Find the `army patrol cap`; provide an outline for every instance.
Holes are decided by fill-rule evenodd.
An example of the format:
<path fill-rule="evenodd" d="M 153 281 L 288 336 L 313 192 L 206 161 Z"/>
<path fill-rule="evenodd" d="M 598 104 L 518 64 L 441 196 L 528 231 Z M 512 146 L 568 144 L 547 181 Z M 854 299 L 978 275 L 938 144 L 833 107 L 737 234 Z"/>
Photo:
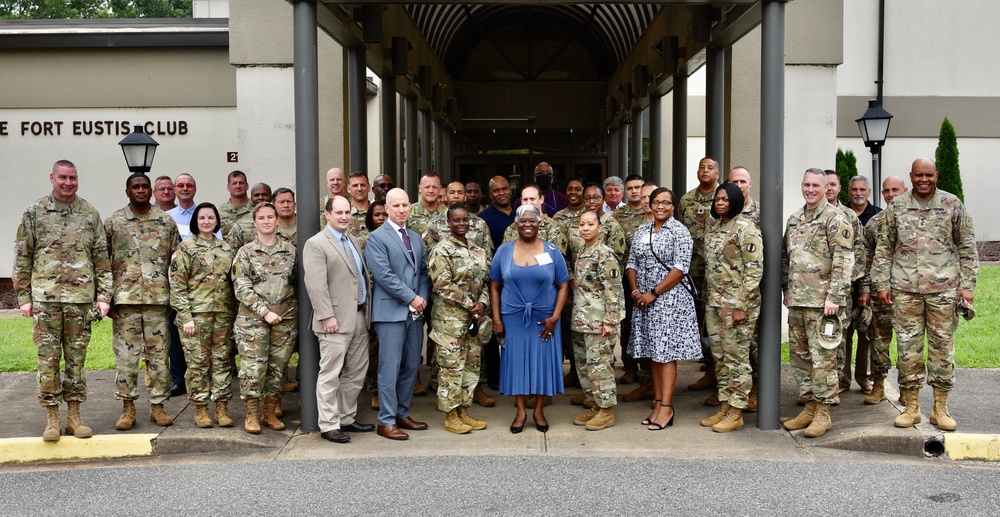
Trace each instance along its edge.
<path fill-rule="evenodd" d="M 843 331 L 842 325 L 839 318 L 835 315 L 831 316 L 825 316 L 820 320 L 817 332 L 817 338 L 821 347 L 827 350 L 838 348 L 841 342 Z"/>
<path fill-rule="evenodd" d="M 973 305 L 964 298 L 960 297 L 956 305 L 956 312 L 957 316 L 964 318 L 966 321 L 970 321 L 975 318 L 976 314 L 976 310 Z"/>

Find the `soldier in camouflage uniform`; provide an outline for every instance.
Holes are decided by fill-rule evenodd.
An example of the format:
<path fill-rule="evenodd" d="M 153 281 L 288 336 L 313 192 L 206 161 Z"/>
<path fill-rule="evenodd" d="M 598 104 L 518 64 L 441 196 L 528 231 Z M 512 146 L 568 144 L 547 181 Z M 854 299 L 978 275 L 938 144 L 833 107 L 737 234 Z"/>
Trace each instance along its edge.
<path fill-rule="evenodd" d="M 938 175 L 934 162 L 926 158 L 920 158 L 912 163 L 910 175 L 913 191 L 897 196 L 887 209 L 880 228 L 871 276 L 880 303 L 893 306 L 893 326 L 897 336 L 899 384 L 906 410 L 893 423 L 898 427 L 909 427 L 921 421 L 918 394 L 925 377 L 934 390 L 934 402 L 929 422 L 942 430 L 952 431 L 958 428 L 947 407 L 947 398 L 954 385 L 954 333 L 958 324 L 956 307 L 960 299 L 972 304 L 979 267 L 974 228 L 971 218 L 959 198 L 936 187 Z M 924 351 L 925 333 L 927 342 L 927 359 L 925 368 Z"/>
<path fill-rule="evenodd" d="M 645 182 L 640 175 L 632 174 L 624 179 L 625 191 L 627 201 L 625 205 L 616 209 L 612 215 L 622 228 L 625 238 L 625 253 L 621 264 L 627 264 L 628 253 L 631 247 L 633 233 L 644 221 L 645 213 L 641 197 L 641 187 Z M 622 352 L 622 360 L 625 371 L 618 382 L 623 385 L 632 383 L 640 377 L 639 368 L 639 363 L 627 353 L 627 346 L 631 331 L 631 323 L 633 304 L 631 297 L 625 297 L 625 307 L 626 315 L 620 326 L 620 341 Z M 648 378 L 648 369 L 641 374 L 642 379 Z M 627 280 L 623 274 L 623 291 Z"/>
<path fill-rule="evenodd" d="M 365 225 L 365 219 L 370 206 L 370 202 L 368 196 L 371 189 L 366 172 L 360 171 L 355 171 L 350 174 L 348 181 L 349 185 L 348 187 L 350 206 L 351 223 L 348 234 L 356 238 L 360 236 L 362 232 L 367 232 Z M 325 227 L 327 223 L 324 221 L 320 228 Z"/>
<path fill-rule="evenodd" d="M 829 409 L 837 394 L 838 381 L 837 348 L 827 349 L 820 344 L 819 333 L 820 320 L 827 316 L 834 316 L 845 322 L 844 307 L 850 292 L 850 279 L 854 264 L 853 243 L 853 229 L 841 210 L 830 205 L 825 196 L 825 174 L 822 169 L 810 168 L 803 175 L 802 192 L 807 204 L 788 219 L 784 237 L 782 260 L 782 280 L 785 305 L 788 309 L 790 364 L 799 387 L 799 394 L 809 399 L 804 410 L 794 418 L 784 422 L 784 427 L 789 430 L 806 429 L 805 436 L 810 437 L 823 436 L 832 424 Z"/>
<path fill-rule="evenodd" d="M 123 401 L 123 413 L 116 423 L 116 430 L 130 430 L 135 422 L 140 357 L 145 361 L 149 377 L 150 420 L 161 426 L 173 425 L 172 418 L 164 412 L 163 404 L 169 399 L 172 381 L 169 369 L 169 333 L 168 326 L 169 292 L 168 273 L 170 256 L 179 244 L 179 234 L 175 220 L 150 202 L 152 190 L 148 176 L 137 172 L 128 178 L 125 189 L 130 203 L 109 216 L 104 224 L 113 274 L 112 308 L 109 313 L 113 319 L 112 345 L 117 369 L 115 398 Z"/>
<path fill-rule="evenodd" d="M 320 212 L 319 217 L 320 223 L 319 227 L 323 228 L 328 224 L 325 215 L 325 207 L 329 198 L 336 196 L 340 196 L 347 197 L 345 181 L 343 170 L 337 167 L 333 167 L 326 172 L 326 182 L 328 189 L 328 194 L 322 197 L 320 201 Z"/>
<path fill-rule="evenodd" d="M 729 432 L 743 428 L 744 423 L 742 413 L 747 407 L 752 384 L 750 349 L 760 308 L 760 293 L 759 286 L 763 270 L 762 238 L 758 226 L 742 216 L 744 202 L 741 188 L 731 182 L 717 188 L 712 216 L 719 219 L 711 224 L 705 238 L 707 306 L 706 311 L 706 324 L 716 365 L 720 410 L 713 416 L 700 420 L 701 426 L 710 427 L 716 432 Z"/>
<path fill-rule="evenodd" d="M 851 315 L 855 305 L 862 307 L 867 306 L 870 298 L 869 280 L 865 273 L 868 268 L 869 259 L 864 244 L 864 227 L 851 207 L 840 203 L 838 197 L 841 190 L 839 175 L 833 170 L 825 170 L 826 178 L 826 197 L 829 204 L 842 211 L 850 223 L 855 237 L 852 243 L 852 248 L 855 260 L 851 275 L 852 285 L 852 291 L 846 302 L 841 343 L 838 354 L 839 384 L 838 391 L 849 390 L 851 383 L 851 357 L 853 353 L 853 344 L 850 331 Z M 867 354 L 869 351 L 858 349 L 859 353 Z M 834 404 L 839 404 L 839 396 L 835 399 Z M 863 390 L 867 388 L 866 384 L 862 386 Z M 868 376 L 865 371 L 864 377 Z"/>
<path fill-rule="evenodd" d="M 434 171 L 428 171 L 422 175 L 418 187 L 420 195 L 419 202 L 412 205 L 410 216 L 407 223 L 409 228 L 422 235 L 430 222 L 436 216 L 445 213 L 447 206 L 441 202 L 441 182 L 439 176 Z"/>
<path fill-rule="evenodd" d="M 864 403 L 868 405 L 875 405 L 885 399 L 884 380 L 887 376 L 891 366 L 890 347 L 893 332 L 892 327 L 892 307 L 881 304 L 877 298 L 871 303 L 873 316 L 869 330 L 871 369 L 873 380 L 873 387 L 871 392 L 865 399 Z M 868 256 L 874 257 L 879 232 L 885 213 L 884 209 L 871 217 L 865 227 L 865 245 Z M 894 198 L 907 191 L 902 179 L 896 176 L 889 176 L 883 182 L 882 194 L 885 201 L 885 206 L 890 206 Z M 866 273 L 870 278 L 872 259 L 869 263 L 869 269 Z"/>
<path fill-rule="evenodd" d="M 232 329 L 236 306 L 231 275 L 235 252 L 223 241 L 213 236 L 219 227 L 217 211 L 212 203 L 203 203 L 195 209 L 192 222 L 192 236 L 183 241 L 170 260 L 170 304 L 177 314 L 175 321 L 178 328 L 188 367 L 185 380 L 190 403 L 195 406 L 195 422 L 198 427 L 212 427 L 213 423 L 208 413 L 207 404 L 212 399 L 216 405 L 216 419 L 221 427 L 231 427 L 234 423 L 228 414 L 228 402 L 231 398 L 233 358 Z"/>
<path fill-rule="evenodd" d="M 104 229 L 98 211 L 89 203 L 76 195 L 78 184 L 77 170 L 71 161 L 61 160 L 54 164 L 49 178 L 53 188 L 51 194 L 36 201 L 25 210 L 17 230 L 15 242 L 15 262 L 12 274 L 12 282 L 22 316 L 34 318 L 33 340 L 38 349 L 37 363 L 40 405 L 47 409 L 47 423 L 43 436 L 43 441 L 58 441 L 60 436 L 59 404 L 64 399 L 68 406 L 66 432 L 80 438 L 92 437 L 92 430 L 83 423 L 79 413 L 80 403 L 86 400 L 86 381 L 84 367 L 92 320 L 106 315 L 110 307 L 112 278 Z M 64 378 L 60 378 L 60 358 L 65 360 Z"/>
<path fill-rule="evenodd" d="M 621 281 L 621 265 L 613 250 L 601 242 L 601 222 L 596 211 L 586 211 L 580 216 L 577 231 L 584 245 L 577 253 L 574 268 L 572 321 L 571 325 L 573 354 L 580 380 L 585 392 L 587 410 L 574 418 L 574 425 L 583 425 L 588 430 L 600 430 L 615 425 L 613 409 L 617 402 L 617 393 L 613 364 L 613 350 L 619 339 L 618 326 L 624 316 L 624 292 Z M 597 205 L 603 204 L 603 195 Z"/>
<path fill-rule="evenodd" d="M 740 187 L 744 200 L 744 206 L 741 216 L 758 227 L 760 227 L 760 204 L 751 195 L 752 179 L 748 169 L 742 166 L 736 166 L 729 171 L 728 182 Z M 752 382 L 751 390 L 748 396 L 746 412 L 755 412 L 757 408 L 758 353 L 759 329 L 755 326 L 750 346 L 750 359 Z"/>
<path fill-rule="evenodd" d="M 229 232 L 223 232 L 222 235 L 234 252 L 248 242 L 252 241 L 256 235 L 256 230 L 253 224 L 252 207 L 260 203 L 272 201 L 272 191 L 270 186 L 265 183 L 257 183 L 251 189 L 251 194 L 250 198 L 251 210 L 245 215 L 238 220 L 234 222 Z"/>
<path fill-rule="evenodd" d="M 262 422 L 271 429 L 282 430 L 284 425 L 274 413 L 283 392 L 285 369 L 297 339 L 296 252 L 294 245 L 276 236 L 277 211 L 271 203 L 262 203 L 254 208 L 254 221 L 258 231 L 256 239 L 238 250 L 233 267 L 234 290 L 239 306 L 233 330 L 241 358 L 239 377 L 241 393 L 246 405 L 245 431 L 252 434 L 260 433 L 257 411 L 260 398 L 265 398 Z"/>
<path fill-rule="evenodd" d="M 603 212 L 604 198 L 604 192 L 597 184 L 592 184 L 585 187 L 584 200 L 586 210 L 598 213 L 600 224 L 600 233 L 599 238 L 602 243 L 613 251 L 615 258 L 618 262 L 620 273 L 625 263 L 626 247 L 626 240 L 624 230 L 611 213 Z M 577 255 L 584 246 L 585 242 L 580 233 L 578 225 L 565 225 L 568 242 L 568 254 L 575 263 Z"/>
<path fill-rule="evenodd" d="M 217 209 L 221 218 L 220 223 L 220 232 L 224 236 L 229 234 L 234 224 L 241 219 L 248 218 L 253 206 L 247 194 L 248 185 L 246 176 L 244 172 L 238 170 L 234 170 L 227 175 L 227 189 L 230 194 L 230 198 L 224 203 L 220 205 Z"/>
<path fill-rule="evenodd" d="M 491 255 L 494 247 L 487 224 L 482 218 L 470 213 L 469 218 L 469 227 L 465 237 L 469 243 L 474 244 Z M 451 232 L 449 225 L 447 214 L 441 214 L 432 218 L 425 230 L 421 235 L 427 250 L 431 250 L 435 245 Z M 448 207 L 458 203 L 465 204 L 464 186 L 459 182 L 453 182 L 448 185 L 447 196 Z"/>
<path fill-rule="evenodd" d="M 706 157 L 700 160 L 697 175 L 699 184 L 681 197 L 675 216 L 679 221 L 687 227 L 693 240 L 693 248 L 689 274 L 704 294 L 705 267 L 704 248 L 704 237 L 707 230 L 720 172 L 717 160 Z M 704 321 L 705 307 L 703 298 L 695 303 L 702 339 L 702 350 L 705 361 L 706 371 L 704 376 L 688 386 L 688 390 L 698 390 L 714 388 L 717 384 L 715 376 L 715 362 L 708 343 Z M 715 390 L 704 402 L 708 405 L 719 405 Z"/>
<path fill-rule="evenodd" d="M 434 322 L 429 337 L 436 345 L 438 373 L 437 406 L 440 411 L 446 412 L 445 429 L 458 435 L 486 428 L 486 423 L 471 417 L 467 412 L 473 400 L 473 393 L 479 382 L 482 344 L 489 339 L 493 321 L 488 317 L 490 254 L 466 237 L 470 227 L 470 217 L 463 204 L 452 204 L 446 214 L 451 231 L 428 254 L 428 273 L 432 282 L 432 296 L 434 300 L 431 317 Z M 475 334 L 470 331 L 470 325 L 477 326 Z"/>

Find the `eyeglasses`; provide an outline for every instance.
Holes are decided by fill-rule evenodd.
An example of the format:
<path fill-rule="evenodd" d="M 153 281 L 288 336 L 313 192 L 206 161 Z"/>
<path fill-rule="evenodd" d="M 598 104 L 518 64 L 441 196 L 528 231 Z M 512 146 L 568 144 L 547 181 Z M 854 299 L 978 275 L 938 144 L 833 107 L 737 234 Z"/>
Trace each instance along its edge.
<path fill-rule="evenodd" d="M 195 186 L 194 184 L 188 183 L 178 183 L 174 186 L 177 188 L 194 188 Z"/>
<path fill-rule="evenodd" d="M 157 192 L 173 192 L 175 189 L 172 187 L 162 187 L 154 189 Z"/>
<path fill-rule="evenodd" d="M 651 203 L 650 201 L 650 206 L 654 208 L 661 207 L 666 207 L 671 206 L 674 204 L 670 201 L 652 201 Z"/>
<path fill-rule="evenodd" d="M 584 201 L 596 201 L 603 200 L 603 196 L 590 196 L 586 197 L 583 197 Z"/>

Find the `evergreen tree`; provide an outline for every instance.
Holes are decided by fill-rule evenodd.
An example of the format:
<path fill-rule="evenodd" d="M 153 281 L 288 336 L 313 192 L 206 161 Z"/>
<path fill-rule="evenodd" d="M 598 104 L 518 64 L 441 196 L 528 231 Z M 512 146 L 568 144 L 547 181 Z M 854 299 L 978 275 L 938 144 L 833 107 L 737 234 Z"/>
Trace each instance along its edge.
<path fill-rule="evenodd" d="M 939 141 L 935 153 L 935 164 L 939 175 L 937 187 L 956 196 L 964 202 L 964 197 L 959 165 L 959 154 L 955 129 L 947 117 L 945 117 L 940 128 Z"/>
<path fill-rule="evenodd" d="M 82 19 L 105 18 L 190 18 L 192 14 L 192 0 L 0 0 L 0 19 Z"/>
<path fill-rule="evenodd" d="M 850 202 L 849 185 L 850 179 L 858 175 L 857 162 L 856 157 L 852 150 L 844 151 L 838 148 L 835 159 L 835 169 L 839 177 L 841 185 L 841 190 L 838 196 L 840 203 L 846 206 L 850 206 Z"/>

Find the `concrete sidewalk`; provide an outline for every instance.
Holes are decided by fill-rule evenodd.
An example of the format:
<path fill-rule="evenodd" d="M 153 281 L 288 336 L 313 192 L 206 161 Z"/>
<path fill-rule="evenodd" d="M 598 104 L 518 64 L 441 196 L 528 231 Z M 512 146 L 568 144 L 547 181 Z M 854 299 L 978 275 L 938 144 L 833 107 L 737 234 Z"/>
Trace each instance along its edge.
<path fill-rule="evenodd" d="M 890 386 L 890 401 L 874 406 L 863 406 L 863 395 L 857 390 L 841 394 L 843 404 L 832 409 L 834 426 L 825 437 L 807 440 L 798 432 L 756 430 L 756 414 L 745 414 L 745 429 L 721 435 L 699 426 L 698 420 L 716 411 L 701 404 L 708 391 L 689 392 L 684 387 L 700 376 L 695 362 L 679 364 L 675 426 L 653 433 L 638 423 L 649 414 L 649 402 L 621 403 L 616 407 L 616 427 L 592 433 L 572 424 L 572 417 L 582 409 L 569 404 L 569 398 L 580 389 L 569 390 L 545 410 L 552 430 L 545 434 L 536 431 L 529 420 L 523 433 L 514 436 L 507 429 L 514 415 L 513 398 L 498 397 L 496 408 L 473 407 L 470 413 L 489 424 L 488 429 L 457 437 L 443 429 L 443 413 L 436 411 L 434 397 L 415 397 L 411 415 L 430 424 L 428 431 L 412 432 L 409 442 L 393 442 L 370 433 L 353 435 L 350 445 L 328 443 L 316 433 L 299 433 L 298 393 L 284 395 L 286 431 L 277 432 L 266 429 L 258 436 L 242 432 L 243 406 L 237 397 L 230 404 L 231 415 L 238 424 L 233 428 L 198 429 L 193 422 L 194 410 L 183 397 L 170 400 L 165 408 L 175 419 L 175 425 L 163 429 L 149 421 L 145 392 L 137 403 L 138 415 L 136 426 L 128 433 L 113 429 L 121 410 L 121 402 L 114 400 L 114 371 L 88 371 L 88 401 L 82 405 L 83 420 L 94 429 L 95 438 L 83 440 L 65 436 L 57 443 L 43 443 L 40 437 L 46 419 L 37 402 L 37 386 L 34 373 L 0 373 L 0 398 L 6 410 L 0 414 L 0 463 L 26 463 L 157 455 L 232 454 L 236 456 L 300 459 L 395 456 L 498 455 L 631 456 L 637 457 L 803 459 L 849 451 L 895 455 L 917 460 L 924 457 L 925 443 L 942 435 L 926 422 L 912 429 L 896 429 L 891 422 L 900 410 L 893 404 L 899 394 Z M 947 433 L 948 454 L 969 459 L 1000 459 L 987 456 L 995 436 L 982 434 L 1000 429 L 998 412 L 979 410 L 984 400 L 997 407 L 993 396 L 1000 370 L 959 370 L 958 388 L 949 405 L 962 433 Z M 797 414 L 794 383 L 786 366 L 783 371 L 781 413 L 783 419 Z M 376 422 L 367 393 L 363 393 L 357 420 L 367 423 Z M 930 409 L 930 391 L 921 391 L 925 421 Z M 621 387 L 624 394 L 635 384 Z"/>

